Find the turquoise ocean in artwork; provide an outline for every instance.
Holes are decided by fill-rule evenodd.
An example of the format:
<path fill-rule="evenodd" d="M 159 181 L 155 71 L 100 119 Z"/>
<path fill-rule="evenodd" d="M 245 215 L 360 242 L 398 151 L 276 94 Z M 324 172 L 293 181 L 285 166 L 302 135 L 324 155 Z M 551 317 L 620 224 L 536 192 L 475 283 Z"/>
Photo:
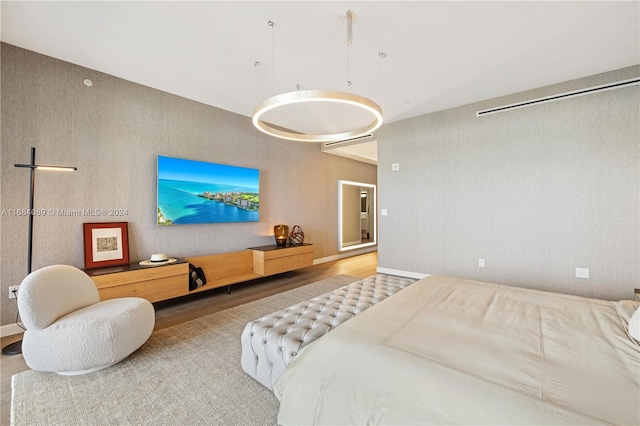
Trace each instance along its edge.
<path fill-rule="evenodd" d="M 165 179 L 158 179 L 158 207 L 164 217 L 176 224 L 220 223 L 229 222 L 248 222 L 259 221 L 259 211 L 246 209 L 205 198 L 197 195 L 207 192 L 214 194 L 218 192 L 225 193 L 233 192 L 248 193 L 258 193 L 257 188 L 251 188 L 229 185 Z"/>

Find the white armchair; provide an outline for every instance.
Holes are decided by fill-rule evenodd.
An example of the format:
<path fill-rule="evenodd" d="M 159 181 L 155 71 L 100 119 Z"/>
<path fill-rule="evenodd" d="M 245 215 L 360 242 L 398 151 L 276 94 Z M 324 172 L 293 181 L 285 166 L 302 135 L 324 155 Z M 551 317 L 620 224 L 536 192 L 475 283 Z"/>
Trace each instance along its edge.
<path fill-rule="evenodd" d="M 19 288 L 18 297 L 18 309 L 26 330 L 23 337 L 22 350 L 25 361 L 30 368 L 37 371 L 56 372 L 60 374 L 83 374 L 99 370 L 121 361 L 141 346 L 151 335 L 155 322 L 155 312 L 152 304 L 143 298 L 130 297 L 100 301 L 98 290 L 90 277 L 79 269 L 68 265 L 53 265 L 34 271 L 25 278 Z"/>

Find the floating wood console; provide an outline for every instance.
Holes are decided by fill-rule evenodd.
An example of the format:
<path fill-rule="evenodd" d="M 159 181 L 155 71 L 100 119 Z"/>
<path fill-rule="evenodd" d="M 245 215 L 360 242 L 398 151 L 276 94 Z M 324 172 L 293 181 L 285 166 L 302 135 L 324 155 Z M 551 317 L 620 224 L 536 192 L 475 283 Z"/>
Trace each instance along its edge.
<path fill-rule="evenodd" d="M 188 272 L 188 263 L 179 259 L 177 262 L 160 266 L 148 267 L 141 266 L 136 263 L 124 266 L 95 269 L 85 271 L 93 280 L 97 287 L 102 300 L 124 297 L 141 297 L 153 302 L 169 299 L 185 295 L 189 293 Z"/>
<path fill-rule="evenodd" d="M 208 283 L 190 293 L 208 290 L 258 278 L 262 276 L 253 272 L 253 255 L 251 249 L 242 251 L 218 254 L 187 258 L 185 260 L 194 265 L 202 268 Z"/>
<path fill-rule="evenodd" d="M 302 244 L 304 245 L 286 247 L 268 246 L 250 248 L 249 250 L 253 252 L 253 272 L 263 276 L 267 276 L 298 269 L 313 265 L 313 247 L 309 244 Z"/>
<path fill-rule="evenodd" d="M 153 302 L 169 299 L 238 283 L 302 268 L 313 265 L 313 247 L 310 243 L 297 246 L 285 247 L 268 246 L 256 247 L 241 251 L 186 258 L 171 264 L 148 267 L 132 264 L 126 266 L 86 270 L 96 285 L 102 300 L 132 296 L 141 297 Z M 202 268 L 208 284 L 189 292 L 188 278 L 189 272 L 188 267 L 189 263 Z"/>

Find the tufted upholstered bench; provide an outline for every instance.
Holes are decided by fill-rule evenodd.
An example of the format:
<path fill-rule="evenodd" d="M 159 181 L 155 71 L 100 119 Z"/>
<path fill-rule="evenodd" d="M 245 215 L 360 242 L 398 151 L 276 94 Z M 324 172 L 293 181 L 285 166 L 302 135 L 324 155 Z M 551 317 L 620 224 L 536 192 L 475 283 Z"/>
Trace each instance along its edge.
<path fill-rule="evenodd" d="M 241 336 L 242 351 L 241 364 L 244 371 L 265 386 L 270 389 L 284 371 L 287 366 L 302 348 L 319 338 L 337 326 L 416 281 L 415 279 L 397 277 L 379 274 L 356 282 L 268 315 L 247 324 Z"/>

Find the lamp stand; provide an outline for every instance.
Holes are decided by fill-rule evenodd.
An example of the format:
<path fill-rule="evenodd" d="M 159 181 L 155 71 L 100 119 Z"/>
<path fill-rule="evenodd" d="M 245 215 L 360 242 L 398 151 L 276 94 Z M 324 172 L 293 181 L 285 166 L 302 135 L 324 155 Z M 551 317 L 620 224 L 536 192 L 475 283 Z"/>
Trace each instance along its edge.
<path fill-rule="evenodd" d="M 2 354 L 7 355 L 17 355 L 22 353 L 22 340 L 20 340 L 5 346 L 2 350 Z"/>
<path fill-rule="evenodd" d="M 32 272 L 33 219 L 34 201 L 35 177 L 35 172 L 37 168 L 42 168 L 66 170 L 76 170 L 76 167 L 52 166 L 35 165 L 35 147 L 31 147 L 31 160 L 30 164 L 14 164 L 15 167 L 30 169 L 30 183 L 28 225 L 28 242 L 27 265 L 27 276 Z M 16 355 L 22 353 L 22 340 L 10 344 L 2 348 L 2 353 L 6 355 Z"/>

